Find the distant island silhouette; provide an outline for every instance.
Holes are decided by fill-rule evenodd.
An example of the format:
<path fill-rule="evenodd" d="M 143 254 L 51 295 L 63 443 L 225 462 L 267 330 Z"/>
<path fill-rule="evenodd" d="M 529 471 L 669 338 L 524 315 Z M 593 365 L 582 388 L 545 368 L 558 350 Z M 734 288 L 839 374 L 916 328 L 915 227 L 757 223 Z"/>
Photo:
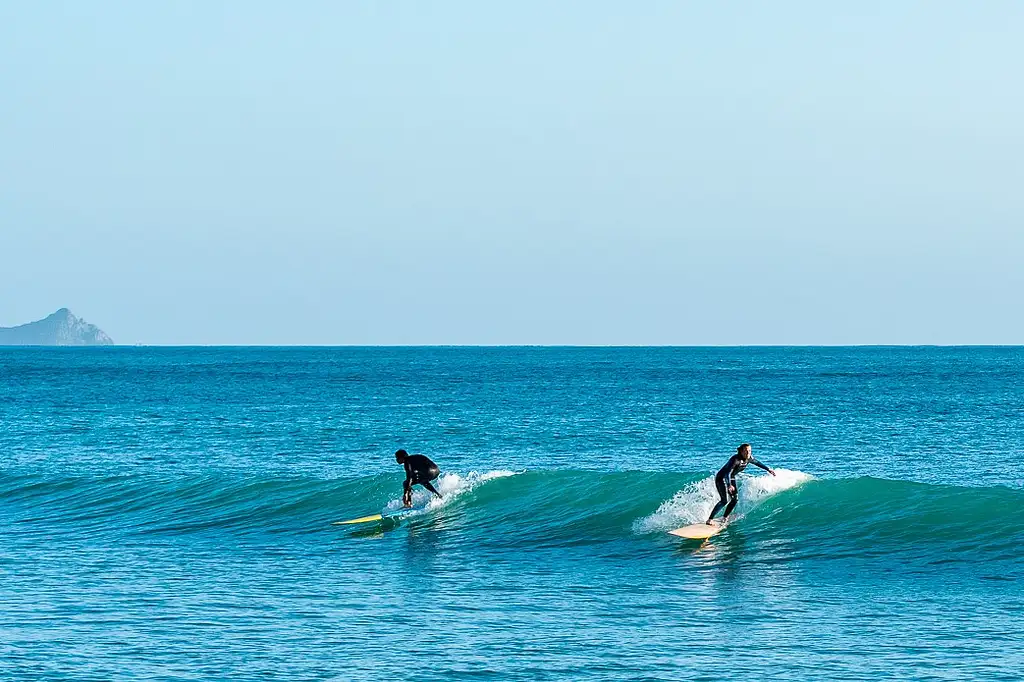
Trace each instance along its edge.
<path fill-rule="evenodd" d="M 0 327 L 0 346 L 23 346 L 27 345 L 50 346 L 84 346 L 113 345 L 113 341 L 107 334 L 97 327 L 76 316 L 68 308 L 62 308 L 44 319 L 13 327 Z"/>

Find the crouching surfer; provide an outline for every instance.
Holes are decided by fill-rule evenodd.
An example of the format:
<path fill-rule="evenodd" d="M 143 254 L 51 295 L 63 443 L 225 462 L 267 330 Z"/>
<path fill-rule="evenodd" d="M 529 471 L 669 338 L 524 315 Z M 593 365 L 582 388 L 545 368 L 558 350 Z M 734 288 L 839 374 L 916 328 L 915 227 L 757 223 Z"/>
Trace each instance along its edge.
<path fill-rule="evenodd" d="M 439 498 L 443 497 L 430 483 L 439 477 L 440 471 L 437 465 L 427 457 L 421 454 L 410 455 L 403 449 L 399 449 L 395 454 L 396 462 L 403 465 L 406 473 L 406 478 L 403 485 L 403 505 L 407 508 L 412 507 L 412 485 L 421 485 Z"/>
<path fill-rule="evenodd" d="M 744 470 L 748 464 L 752 464 L 775 476 L 775 471 L 752 457 L 752 450 L 751 445 L 746 443 L 738 447 L 737 451 L 717 473 L 715 479 L 715 483 L 720 499 L 712 511 L 707 521 L 707 525 L 712 525 L 712 521 L 719 511 L 724 507 L 723 523 L 726 520 L 738 502 L 738 491 L 735 476 L 740 472 Z"/>

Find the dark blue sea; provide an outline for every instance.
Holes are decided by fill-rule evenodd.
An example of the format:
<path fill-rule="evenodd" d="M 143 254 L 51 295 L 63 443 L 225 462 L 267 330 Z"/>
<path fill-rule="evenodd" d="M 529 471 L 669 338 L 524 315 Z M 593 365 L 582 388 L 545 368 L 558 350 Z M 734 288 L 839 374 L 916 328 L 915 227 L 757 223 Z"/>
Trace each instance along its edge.
<path fill-rule="evenodd" d="M 0 348 L 0 680 L 1022 680 L 1024 668 L 1024 348 L 874 348 Z M 751 466 L 740 478 L 740 503 L 731 525 L 705 543 L 682 541 L 665 531 L 704 518 L 714 503 L 712 476 L 743 441 L 779 474 L 774 479 Z M 428 455 L 442 467 L 440 502 L 417 491 L 414 513 L 398 521 L 338 527 L 335 521 L 398 509 L 403 475 L 392 454 L 399 448 Z"/>

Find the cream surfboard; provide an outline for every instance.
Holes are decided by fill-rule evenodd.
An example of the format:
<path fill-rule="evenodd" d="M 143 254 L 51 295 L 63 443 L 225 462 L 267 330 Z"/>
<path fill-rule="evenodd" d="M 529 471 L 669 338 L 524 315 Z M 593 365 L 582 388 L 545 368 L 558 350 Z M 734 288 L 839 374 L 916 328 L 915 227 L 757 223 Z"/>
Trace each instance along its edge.
<path fill-rule="evenodd" d="M 669 531 L 669 534 L 686 539 L 706 539 L 711 537 L 725 529 L 725 524 L 717 524 L 710 525 L 706 523 L 696 523 Z"/>

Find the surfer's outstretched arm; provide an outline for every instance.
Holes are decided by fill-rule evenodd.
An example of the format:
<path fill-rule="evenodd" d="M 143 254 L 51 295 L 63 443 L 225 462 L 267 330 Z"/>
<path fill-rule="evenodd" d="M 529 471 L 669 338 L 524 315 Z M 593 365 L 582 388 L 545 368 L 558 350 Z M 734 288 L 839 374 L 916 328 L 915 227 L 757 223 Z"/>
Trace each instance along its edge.
<path fill-rule="evenodd" d="M 774 476 L 776 475 L 775 471 L 771 468 L 755 459 L 751 457 L 750 463 L 764 470 L 770 474 Z"/>

